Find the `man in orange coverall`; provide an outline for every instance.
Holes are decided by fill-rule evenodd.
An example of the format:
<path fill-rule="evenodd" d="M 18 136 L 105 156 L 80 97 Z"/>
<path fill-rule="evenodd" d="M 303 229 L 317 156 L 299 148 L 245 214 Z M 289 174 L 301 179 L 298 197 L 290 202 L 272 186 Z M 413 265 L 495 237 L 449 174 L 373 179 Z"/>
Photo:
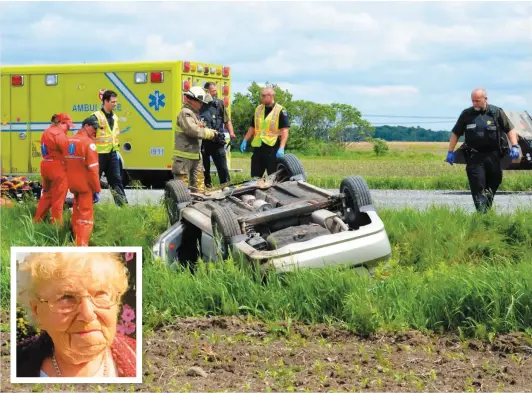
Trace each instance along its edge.
<path fill-rule="evenodd" d="M 101 192 L 99 170 L 99 161 L 98 154 L 95 143 L 95 136 L 97 131 L 100 127 L 98 120 L 95 116 L 90 116 L 83 121 L 81 129 L 73 136 L 68 138 L 68 151 L 65 157 L 68 186 L 73 196 L 72 231 L 75 237 L 76 246 L 88 246 L 93 227 L 93 202 L 99 201 L 99 193 Z"/>
<path fill-rule="evenodd" d="M 62 226 L 63 207 L 67 193 L 68 187 L 64 163 L 64 156 L 67 152 L 68 141 L 67 140 L 67 133 L 69 129 L 74 127 L 71 117 L 65 113 L 57 113 L 52 118 L 53 124 L 44 131 L 41 138 L 41 149 L 42 159 L 41 163 L 42 191 L 33 221 L 36 222 L 42 221 L 50 209 L 53 223 L 59 222 Z"/>

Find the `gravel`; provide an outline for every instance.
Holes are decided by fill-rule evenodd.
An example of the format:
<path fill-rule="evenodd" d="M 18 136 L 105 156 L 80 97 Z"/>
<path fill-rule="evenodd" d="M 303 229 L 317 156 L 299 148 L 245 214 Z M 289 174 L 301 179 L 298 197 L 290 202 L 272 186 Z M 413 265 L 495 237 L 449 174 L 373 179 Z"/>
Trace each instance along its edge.
<path fill-rule="evenodd" d="M 443 206 L 448 206 L 454 208 L 460 208 L 471 213 L 475 210 L 472 198 L 469 191 L 437 190 L 436 191 L 412 190 L 371 190 L 371 194 L 376 207 L 381 208 L 402 209 L 407 207 L 422 210 L 434 205 Z M 519 207 L 524 208 L 532 209 L 532 192 L 508 192 L 501 191 L 496 194 L 495 199 L 495 208 L 497 212 L 512 212 Z M 137 190 L 127 189 L 126 193 L 128 200 L 131 205 L 138 204 L 155 203 L 159 203 L 163 195 L 163 190 Z M 109 190 L 102 190 L 101 197 L 101 202 L 106 202 L 111 200 L 111 196 Z M 330 191 L 336 192 L 338 190 L 335 189 Z"/>

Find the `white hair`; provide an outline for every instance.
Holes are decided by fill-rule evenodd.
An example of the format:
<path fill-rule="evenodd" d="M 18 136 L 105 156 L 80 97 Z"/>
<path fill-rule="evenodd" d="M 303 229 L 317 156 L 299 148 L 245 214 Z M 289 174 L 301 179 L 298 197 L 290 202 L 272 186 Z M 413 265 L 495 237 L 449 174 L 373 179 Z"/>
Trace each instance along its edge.
<path fill-rule="evenodd" d="M 486 89 L 484 88 L 476 88 L 472 91 L 471 95 L 473 95 L 478 92 L 482 93 L 483 97 L 486 98 L 487 98 L 488 94 Z"/>

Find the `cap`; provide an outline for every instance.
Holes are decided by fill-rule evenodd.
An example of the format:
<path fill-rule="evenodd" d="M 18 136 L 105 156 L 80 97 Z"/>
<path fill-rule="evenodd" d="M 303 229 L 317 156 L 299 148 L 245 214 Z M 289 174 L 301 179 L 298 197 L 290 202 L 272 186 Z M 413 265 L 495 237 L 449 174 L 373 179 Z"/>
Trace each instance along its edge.
<path fill-rule="evenodd" d="M 66 113 L 57 113 L 55 116 L 55 121 L 60 122 L 67 124 L 70 128 L 74 128 L 74 123 L 73 125 L 72 118 Z"/>
<path fill-rule="evenodd" d="M 94 127 L 95 129 L 99 129 L 102 128 L 96 116 L 92 115 L 83 120 L 82 124 L 82 128 L 84 125 L 88 125 Z"/>

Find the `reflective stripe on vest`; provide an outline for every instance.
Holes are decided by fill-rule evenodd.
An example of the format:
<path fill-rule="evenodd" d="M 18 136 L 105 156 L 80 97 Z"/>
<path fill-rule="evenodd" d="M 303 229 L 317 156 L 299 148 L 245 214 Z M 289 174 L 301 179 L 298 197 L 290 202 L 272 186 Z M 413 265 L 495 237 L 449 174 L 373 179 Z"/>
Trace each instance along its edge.
<path fill-rule="evenodd" d="M 97 130 L 95 142 L 98 153 L 108 153 L 114 148 L 118 148 L 118 136 L 120 132 L 118 126 L 118 118 L 115 113 L 113 115 L 114 123 L 112 131 L 104 114 L 101 110 L 92 113 L 92 115 L 96 116 L 102 129 Z"/>
<path fill-rule="evenodd" d="M 279 121 L 280 113 L 283 108 L 282 106 L 276 103 L 267 117 L 264 117 L 265 105 L 259 105 L 255 111 L 255 135 L 251 144 L 254 147 L 259 147 L 263 142 L 272 147 L 277 141 L 279 134 Z"/>
<path fill-rule="evenodd" d="M 196 153 L 186 152 L 178 150 L 174 150 L 173 152 L 173 156 L 178 157 L 187 158 L 185 159 L 199 160 L 200 156 L 199 153 Z"/>
<path fill-rule="evenodd" d="M 177 138 L 178 134 L 185 135 L 186 135 L 179 125 L 176 125 L 175 133 L 174 138 L 175 136 L 173 155 L 175 157 L 180 157 L 188 159 L 197 160 L 201 159 L 200 158 L 200 152 L 188 152 L 180 150 L 178 149 L 184 147 L 177 143 L 178 142 Z"/>

